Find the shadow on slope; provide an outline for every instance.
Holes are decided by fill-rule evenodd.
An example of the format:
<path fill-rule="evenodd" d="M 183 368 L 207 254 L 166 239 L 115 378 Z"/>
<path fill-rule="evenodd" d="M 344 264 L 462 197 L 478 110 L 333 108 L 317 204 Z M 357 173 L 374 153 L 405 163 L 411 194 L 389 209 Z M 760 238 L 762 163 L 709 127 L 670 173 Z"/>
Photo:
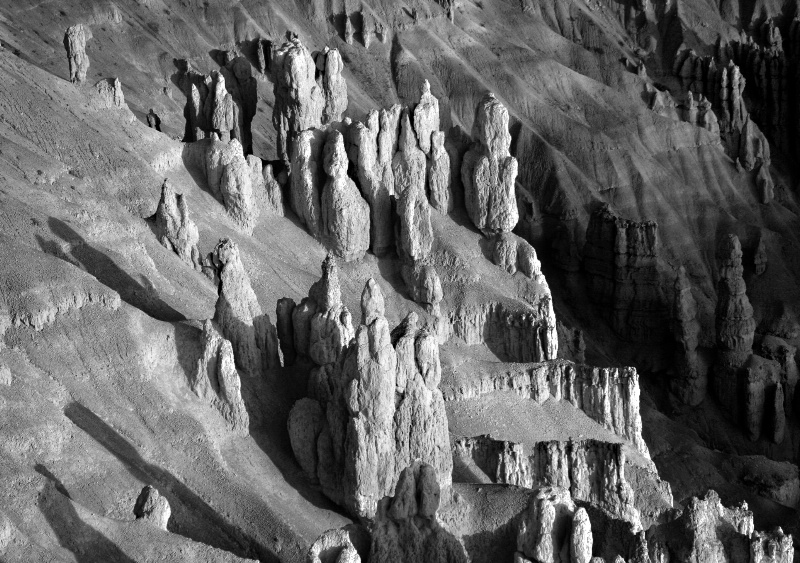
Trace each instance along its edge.
<path fill-rule="evenodd" d="M 84 238 L 64 222 L 54 217 L 49 217 L 48 224 L 51 232 L 69 245 L 69 254 L 65 253 L 60 245 L 37 235 L 37 240 L 42 251 L 62 259 L 88 272 L 99 281 L 119 293 L 122 300 L 156 319 L 169 322 L 186 320 L 185 316 L 159 298 L 154 287 L 144 285 L 132 277 L 121 268 L 105 253 L 89 245 Z"/>
<path fill-rule="evenodd" d="M 122 563 L 135 563 L 121 549 L 102 534 L 81 520 L 65 487 L 45 466 L 38 464 L 33 468 L 48 480 L 38 497 L 38 507 L 49 523 L 61 546 L 72 552 L 79 563 L 104 563 L 110 561 Z"/>
<path fill-rule="evenodd" d="M 252 538 L 247 536 L 225 520 L 201 498 L 169 472 L 144 460 L 133 445 L 90 410 L 77 402 L 73 402 L 65 407 L 64 415 L 113 455 L 128 469 L 135 478 L 158 489 L 161 494 L 167 498 L 173 511 L 168 527 L 169 531 L 183 535 L 189 538 L 223 550 L 229 551 L 240 557 L 262 557 L 267 550 Z M 201 530 L 193 529 L 185 526 L 185 517 L 189 513 L 193 520 L 205 522 L 206 526 Z"/>

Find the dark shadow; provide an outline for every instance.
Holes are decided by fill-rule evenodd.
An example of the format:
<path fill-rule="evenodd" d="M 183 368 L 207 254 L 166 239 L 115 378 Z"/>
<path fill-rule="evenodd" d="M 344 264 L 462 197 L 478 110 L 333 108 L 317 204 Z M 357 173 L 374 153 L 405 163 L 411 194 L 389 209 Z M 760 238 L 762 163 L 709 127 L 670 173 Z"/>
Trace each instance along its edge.
<path fill-rule="evenodd" d="M 63 484 L 43 465 L 37 464 L 34 469 L 49 480 L 38 496 L 37 503 L 39 508 L 57 537 L 61 546 L 73 553 L 77 562 L 82 563 L 104 563 L 112 561 L 122 563 L 135 563 L 121 549 L 102 534 L 81 520 Z"/>
<path fill-rule="evenodd" d="M 91 274 L 99 281 L 117 292 L 123 301 L 141 310 L 155 319 L 171 322 L 185 320 L 185 316 L 159 298 L 154 287 L 139 282 L 115 264 L 113 260 L 103 252 L 92 247 L 75 231 L 64 222 L 51 216 L 48 220 L 49 228 L 54 235 L 70 245 L 70 252 L 67 256 L 54 241 L 50 241 L 37 235 L 37 240 L 42 251 L 63 259 Z"/>
<path fill-rule="evenodd" d="M 167 471 L 144 460 L 130 443 L 90 410 L 77 402 L 72 402 L 65 407 L 64 413 L 75 425 L 90 436 L 123 464 L 133 477 L 142 482 L 154 486 L 169 501 L 172 512 L 168 527 L 169 531 L 182 535 L 196 541 L 231 552 L 239 557 L 250 558 L 258 558 L 262 561 L 279 561 L 268 548 L 247 535 L 225 520 L 201 498 L 184 484 Z M 202 524 L 202 529 L 198 529 L 198 524 Z M 104 559 L 101 561 L 110 561 L 115 559 Z"/>

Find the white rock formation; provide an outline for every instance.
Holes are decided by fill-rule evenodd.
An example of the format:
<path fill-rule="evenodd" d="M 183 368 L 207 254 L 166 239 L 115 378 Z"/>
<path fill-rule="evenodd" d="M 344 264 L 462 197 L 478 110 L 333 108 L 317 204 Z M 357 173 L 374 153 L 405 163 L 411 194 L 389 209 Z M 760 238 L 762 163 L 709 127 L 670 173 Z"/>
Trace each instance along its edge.
<path fill-rule="evenodd" d="M 185 262 L 196 269 L 200 270 L 200 256 L 198 247 L 199 235 L 198 228 L 189 216 L 188 205 L 185 198 L 182 194 L 176 194 L 169 181 L 165 178 L 162 188 L 162 192 L 156 214 L 156 231 L 159 242 L 166 248 L 173 251 Z"/>
<path fill-rule="evenodd" d="M 63 43 L 68 55 L 70 80 L 72 83 L 81 84 L 85 81 L 90 63 L 89 59 L 85 51 L 87 42 L 93 38 L 92 33 L 88 25 L 84 24 L 77 24 L 70 27 L 66 30 Z"/>

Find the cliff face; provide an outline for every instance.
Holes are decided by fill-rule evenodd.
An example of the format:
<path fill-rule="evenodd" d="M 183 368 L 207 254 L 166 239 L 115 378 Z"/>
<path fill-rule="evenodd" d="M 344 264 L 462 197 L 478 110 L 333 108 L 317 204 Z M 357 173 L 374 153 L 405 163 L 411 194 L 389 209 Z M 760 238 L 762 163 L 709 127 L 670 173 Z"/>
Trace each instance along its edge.
<path fill-rule="evenodd" d="M 487 436 L 461 439 L 454 443 L 454 454 L 460 457 L 470 457 L 495 483 L 516 485 L 532 489 L 543 487 L 559 487 L 569 491 L 573 499 L 589 502 L 606 510 L 616 518 L 629 522 L 636 528 L 642 528 L 639 513 L 635 506 L 634 492 L 625 478 L 625 455 L 622 444 L 601 442 L 593 440 L 562 442 L 558 441 L 538 442 L 532 452 L 526 453 L 522 444 L 494 440 Z"/>
<path fill-rule="evenodd" d="M 624 220 L 615 215 L 607 205 L 592 213 L 586 233 L 586 243 L 583 250 L 583 268 L 587 275 L 589 296 L 608 314 L 612 329 L 624 339 L 636 342 L 659 342 L 665 337 L 664 324 L 666 310 L 660 290 L 657 266 L 658 252 L 658 225 L 651 221 L 638 222 Z"/>
<path fill-rule="evenodd" d="M 459 382 L 457 387 L 444 387 L 443 393 L 446 400 L 464 400 L 481 396 L 496 390 L 509 390 L 541 404 L 550 399 L 567 401 L 597 422 L 630 442 L 644 456 L 649 457 L 648 449 L 641 435 L 641 428 L 639 376 L 634 368 L 601 368 L 578 365 L 562 360 L 532 364 L 507 364 L 498 369 L 485 372 L 477 370 L 468 381 Z"/>

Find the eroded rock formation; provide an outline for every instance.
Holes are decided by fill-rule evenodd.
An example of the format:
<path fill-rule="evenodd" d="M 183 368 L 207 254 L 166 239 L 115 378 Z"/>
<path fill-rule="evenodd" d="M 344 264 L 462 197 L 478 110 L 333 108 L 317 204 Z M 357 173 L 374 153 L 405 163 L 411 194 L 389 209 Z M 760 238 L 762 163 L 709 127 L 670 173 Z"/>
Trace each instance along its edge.
<path fill-rule="evenodd" d="M 384 562 L 402 562 L 435 563 L 439 562 L 456 563 L 466 563 L 468 559 L 463 547 L 456 538 L 442 527 L 437 520 L 436 513 L 439 507 L 442 493 L 438 482 L 436 469 L 426 464 L 415 463 L 401 472 L 394 490 L 394 496 L 384 499 L 375 518 L 369 561 Z"/>
<path fill-rule="evenodd" d="M 110 78 L 98 81 L 95 85 L 95 90 L 97 94 L 96 99 L 96 106 L 103 109 L 118 108 L 128 108 L 125 100 L 121 82 L 118 78 Z"/>
<path fill-rule="evenodd" d="M 645 457 L 649 457 L 648 448 L 642 437 L 642 425 L 639 402 L 640 393 L 639 378 L 635 368 L 603 368 L 579 365 L 565 360 L 556 360 L 539 363 L 529 364 L 500 364 L 495 367 L 483 365 L 471 366 L 472 375 L 469 381 L 460 383 L 457 388 L 444 387 L 442 391 L 446 400 L 464 400 L 478 397 L 496 390 L 509 390 L 542 404 L 549 399 L 569 401 L 573 406 L 584 411 L 590 418 L 631 442 Z"/>
<path fill-rule="evenodd" d="M 692 287 L 686 275 L 685 267 L 681 266 L 676 277 L 674 285 L 674 295 L 672 316 L 673 320 L 673 333 L 676 344 L 675 368 L 676 372 L 672 388 L 682 402 L 693 406 L 701 403 L 705 399 L 707 388 L 707 375 L 700 364 L 697 351 L 700 329 L 700 325 L 697 319 L 697 305 L 692 293 Z"/>
<path fill-rule="evenodd" d="M 445 134 L 441 131 L 434 131 L 431 137 L 431 143 L 430 158 L 428 164 L 428 194 L 430 205 L 440 213 L 447 214 L 455 208 L 455 202 L 452 190 L 450 174 L 451 162 L 450 157 L 444 146 Z"/>
<path fill-rule="evenodd" d="M 200 270 L 200 255 L 198 247 L 199 233 L 196 225 L 189 217 L 188 205 L 184 196 L 175 192 L 169 181 L 165 178 L 162 188 L 161 198 L 157 210 L 155 219 L 157 238 L 164 247 L 174 252 L 185 262 L 196 269 Z"/>
<path fill-rule="evenodd" d="M 166 498 L 161 495 L 157 489 L 149 485 L 143 488 L 138 497 L 134 507 L 134 514 L 137 519 L 141 519 L 156 527 L 166 531 L 171 514 L 171 508 Z"/>
<path fill-rule="evenodd" d="M 461 176 L 464 187 L 466 206 L 471 220 L 476 227 L 486 234 L 511 231 L 519 220 L 515 192 L 515 184 L 518 167 L 517 159 L 510 155 L 509 151 L 511 140 L 508 111 L 494 95 L 490 93 L 482 99 L 476 110 L 472 134 L 474 142 L 472 147 L 465 155 L 462 163 Z"/>
<path fill-rule="evenodd" d="M 66 50 L 69 64 L 70 81 L 77 84 L 81 84 L 85 81 L 90 64 L 89 58 L 85 51 L 87 42 L 93 38 L 92 33 L 88 25 L 84 24 L 77 24 L 70 27 L 66 30 L 63 42 Z"/>
<path fill-rule="evenodd" d="M 220 413 L 232 431 L 240 435 L 247 435 L 249 430 L 249 417 L 241 393 L 241 382 L 239 374 L 236 370 L 232 344 L 222 336 L 211 320 L 206 320 L 203 325 L 202 342 L 203 352 L 201 357 L 198 361 L 195 376 L 191 384 L 193 390 L 197 396 L 211 403 Z"/>
<path fill-rule="evenodd" d="M 236 366 L 252 377 L 262 376 L 266 370 L 278 365 L 278 346 L 276 330 L 270 321 L 269 316 L 262 311 L 243 265 L 237 244 L 228 239 L 221 239 L 206 261 L 219 280 L 219 292 L 214 319 L 223 337 L 231 342 Z"/>
<path fill-rule="evenodd" d="M 558 441 L 538 442 L 532 452 L 526 452 L 523 444 L 492 439 L 488 436 L 458 439 L 454 445 L 454 454 L 471 460 L 495 483 L 516 485 L 532 489 L 543 487 L 559 487 L 569 491 L 573 499 L 589 502 L 606 510 L 617 518 L 632 523 L 636 528 L 641 528 L 640 515 L 634 504 L 634 493 L 625 477 L 625 453 L 622 444 L 589 440 L 562 442 Z"/>
<path fill-rule="evenodd" d="M 611 327 L 622 338 L 636 342 L 659 342 L 665 337 L 664 322 L 666 315 L 665 305 L 660 290 L 657 266 L 658 252 L 658 225 L 652 221 L 637 222 L 621 219 L 611 211 L 607 204 L 593 212 L 588 225 L 583 255 L 583 268 L 587 274 L 589 296 L 604 310 L 609 313 Z"/>
<path fill-rule="evenodd" d="M 430 84 L 428 80 L 424 80 L 421 88 L 420 99 L 413 112 L 413 126 L 418 139 L 420 149 L 427 155 L 431 152 L 431 137 L 433 133 L 439 131 L 440 121 L 438 100 L 431 92 Z"/>
<path fill-rule="evenodd" d="M 328 249 L 343 260 L 349 261 L 363 257 L 369 247 L 370 239 L 370 208 L 359 192 L 354 182 L 347 175 L 348 163 L 343 134 L 333 130 L 329 135 L 324 150 L 324 169 L 329 178 L 322 193 L 320 204 L 322 212 L 322 237 Z"/>
<path fill-rule="evenodd" d="M 409 316 L 391 335 L 384 314 L 383 296 L 379 286 L 370 279 L 362 295 L 362 324 L 356 329 L 355 338 L 344 342 L 344 348 L 316 359 L 321 368 L 313 371 L 309 385 L 309 398 L 296 403 L 290 415 L 289 430 L 295 454 L 311 480 L 319 480 L 325 494 L 356 516 L 370 518 L 376 514 L 378 501 L 394 489 L 400 469 L 414 460 L 421 460 L 433 466 L 439 483 L 448 488 L 451 481 L 452 464 L 443 397 L 437 386 L 441 375 L 436 337 L 428 328 L 419 328 L 416 316 Z M 296 347 L 302 338 L 297 335 L 314 304 L 300 304 L 293 315 Z M 312 333 L 310 346 L 315 346 Z"/>

